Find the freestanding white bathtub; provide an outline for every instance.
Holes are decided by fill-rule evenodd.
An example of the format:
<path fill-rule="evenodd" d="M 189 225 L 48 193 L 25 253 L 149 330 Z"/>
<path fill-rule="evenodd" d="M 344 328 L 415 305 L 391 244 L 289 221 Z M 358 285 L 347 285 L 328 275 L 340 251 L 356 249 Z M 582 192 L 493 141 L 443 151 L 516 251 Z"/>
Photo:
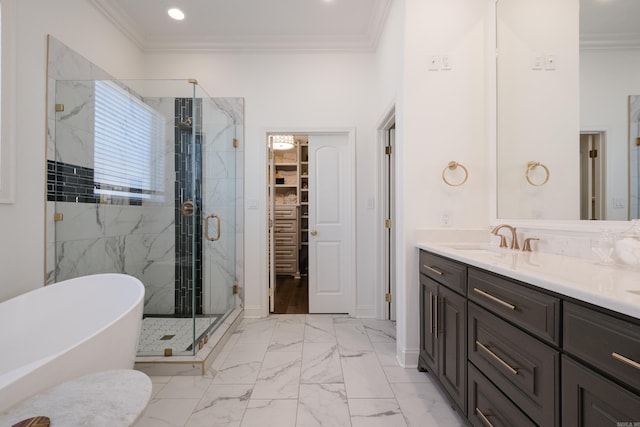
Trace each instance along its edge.
<path fill-rule="evenodd" d="M 121 274 L 98 274 L 68 280 L 49 285 L 0 303 L 0 413 L 23 399 L 53 386 L 86 374 L 109 369 L 132 369 L 134 365 L 141 324 L 145 288 L 137 278 Z"/>

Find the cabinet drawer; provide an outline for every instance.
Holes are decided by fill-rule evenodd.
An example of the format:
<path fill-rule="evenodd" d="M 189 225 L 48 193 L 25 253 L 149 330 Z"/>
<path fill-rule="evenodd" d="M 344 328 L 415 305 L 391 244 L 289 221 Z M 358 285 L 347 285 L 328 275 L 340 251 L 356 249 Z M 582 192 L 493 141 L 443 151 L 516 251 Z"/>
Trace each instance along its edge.
<path fill-rule="evenodd" d="M 297 221 L 295 220 L 276 220 L 274 229 L 275 233 L 295 233 L 297 230 Z"/>
<path fill-rule="evenodd" d="M 512 322 L 533 334 L 543 339 L 559 345 L 560 312 L 560 300 L 544 293 L 524 286 L 518 282 L 482 271 L 470 268 L 468 277 L 469 299 Z"/>
<path fill-rule="evenodd" d="M 420 251 L 420 273 L 425 275 L 466 296 L 466 288 L 467 266 L 424 251 Z"/>
<path fill-rule="evenodd" d="M 294 246 L 277 246 L 275 250 L 276 261 L 285 260 L 295 260 L 297 257 L 298 248 Z"/>
<path fill-rule="evenodd" d="M 640 391 L 640 324 L 635 324 L 576 304 L 566 303 L 564 310 L 564 349 L 593 366 L 611 375 L 618 380 Z"/>
<path fill-rule="evenodd" d="M 559 352 L 472 302 L 468 304 L 468 359 L 501 390 L 507 395 L 530 417 L 539 425 L 550 426 L 556 425 L 559 417 L 557 404 L 559 396 L 559 387 L 557 377 L 559 373 Z"/>
<path fill-rule="evenodd" d="M 522 427 L 536 426 L 524 413 L 487 379 L 471 364 L 469 364 L 468 373 L 468 419 L 473 426 L 482 427 L 486 427 L 490 425 L 497 427 L 511 427 L 515 426 Z"/>
<path fill-rule="evenodd" d="M 281 260 L 276 259 L 275 263 L 276 273 L 279 274 L 295 274 L 297 271 L 297 261 L 289 259 Z"/>
<path fill-rule="evenodd" d="M 632 426 L 640 420 L 640 397 L 617 385 L 566 356 L 562 356 L 562 393 L 563 409 L 562 418 L 563 426 Z"/>
<path fill-rule="evenodd" d="M 298 243 L 297 238 L 297 234 L 295 233 L 278 233 L 276 234 L 275 235 L 275 242 L 276 246 L 287 245 L 293 245 L 297 246 Z"/>
<path fill-rule="evenodd" d="M 297 219 L 297 206 L 290 206 L 276 205 L 275 210 L 275 219 Z"/>

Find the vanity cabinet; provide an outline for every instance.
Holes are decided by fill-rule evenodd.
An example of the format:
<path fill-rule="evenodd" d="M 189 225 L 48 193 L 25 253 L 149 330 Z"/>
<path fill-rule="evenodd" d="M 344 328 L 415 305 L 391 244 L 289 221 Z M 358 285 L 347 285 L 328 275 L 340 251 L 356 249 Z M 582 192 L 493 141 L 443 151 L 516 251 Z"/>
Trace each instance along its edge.
<path fill-rule="evenodd" d="M 621 423 L 640 422 L 640 323 L 607 314 L 591 308 L 573 303 L 566 303 L 564 309 L 563 323 L 565 355 L 562 362 L 563 374 L 563 425 L 587 426 L 612 424 L 612 420 Z"/>
<path fill-rule="evenodd" d="M 640 422 L 640 320 L 617 313 L 473 266 L 422 250 L 420 256 L 420 286 L 421 340 L 419 369 L 430 369 L 444 389 L 461 408 L 472 426 L 606 426 L 631 425 Z M 460 385 L 458 380 L 467 376 L 466 386 Z M 466 327 L 456 323 L 461 319 L 466 319 Z M 466 390 L 466 397 L 458 395 Z"/>
<path fill-rule="evenodd" d="M 447 393 L 458 406 L 462 413 L 466 413 L 467 358 L 466 353 L 466 297 L 460 292 L 466 289 L 466 266 L 422 251 L 420 259 L 421 270 L 420 281 L 421 344 L 420 348 L 419 369 L 431 371 Z"/>

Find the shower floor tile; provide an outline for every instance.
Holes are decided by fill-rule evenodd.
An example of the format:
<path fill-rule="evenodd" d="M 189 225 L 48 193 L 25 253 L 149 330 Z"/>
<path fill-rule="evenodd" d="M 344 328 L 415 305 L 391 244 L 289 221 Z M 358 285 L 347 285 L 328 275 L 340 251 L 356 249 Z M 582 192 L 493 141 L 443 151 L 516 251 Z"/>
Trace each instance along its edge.
<path fill-rule="evenodd" d="M 193 343 L 193 337 L 192 333 L 193 323 L 193 319 L 189 318 L 177 318 L 147 317 L 142 319 L 142 325 L 138 348 L 138 355 L 162 355 L 167 348 L 171 348 L 174 354 L 190 350 Z M 210 325 L 216 322 L 217 316 L 211 316 L 213 317 L 195 318 L 196 331 L 195 335 L 197 339 L 205 332 Z"/>

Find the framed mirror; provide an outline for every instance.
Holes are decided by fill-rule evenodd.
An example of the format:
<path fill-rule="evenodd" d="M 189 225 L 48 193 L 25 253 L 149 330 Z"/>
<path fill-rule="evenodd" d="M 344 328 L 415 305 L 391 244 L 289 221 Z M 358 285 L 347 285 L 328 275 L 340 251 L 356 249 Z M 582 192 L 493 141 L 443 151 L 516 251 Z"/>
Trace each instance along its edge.
<path fill-rule="evenodd" d="M 640 25 L 636 24 L 640 13 L 640 1 L 633 0 L 498 0 L 496 7 L 497 77 L 497 217 L 515 219 L 580 220 L 626 220 L 637 218 L 640 210 L 638 194 L 639 190 L 640 134 L 640 85 Z"/>

